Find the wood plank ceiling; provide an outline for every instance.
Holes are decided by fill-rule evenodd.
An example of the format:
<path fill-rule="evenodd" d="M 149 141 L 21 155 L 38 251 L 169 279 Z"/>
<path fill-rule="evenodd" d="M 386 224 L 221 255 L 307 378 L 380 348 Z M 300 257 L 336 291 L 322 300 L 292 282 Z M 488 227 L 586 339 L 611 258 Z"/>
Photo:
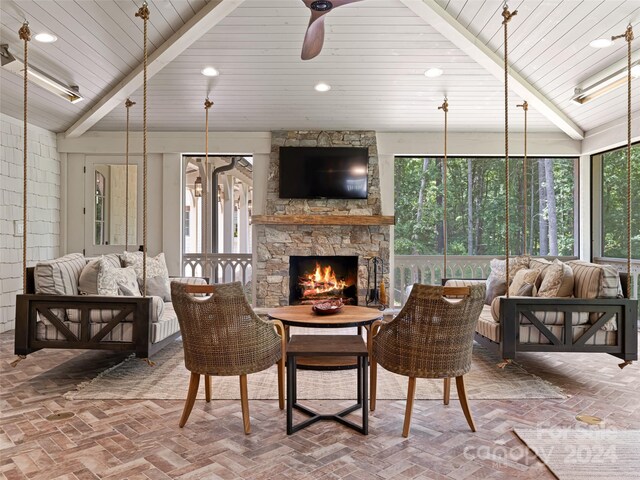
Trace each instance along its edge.
<path fill-rule="evenodd" d="M 450 124 L 452 130 L 492 131 L 501 129 L 502 94 L 500 83 L 397 0 L 368 0 L 334 10 L 326 17 L 327 33 L 323 53 L 311 61 L 300 61 L 300 49 L 310 14 L 300 0 L 271 0 L 268 8 L 263 0 L 248 0 L 150 81 L 150 127 L 155 130 L 197 130 L 203 127 L 203 101 L 208 92 L 215 103 L 210 120 L 211 128 L 219 130 L 340 129 L 372 129 L 380 131 L 406 131 L 437 130 L 442 127 L 442 114 L 436 108 L 447 94 L 451 104 Z M 119 130 L 124 121 L 124 109 L 115 110 L 93 128 L 99 130 Z M 547 131 L 556 129 L 544 118 L 534 112 L 531 116 L 532 128 Z M 221 71 L 221 75 L 211 83 L 199 71 L 209 63 Z M 429 67 L 441 67 L 446 73 L 437 79 L 426 78 L 423 73 Z M 332 91 L 318 94 L 312 87 L 321 81 L 331 84 Z"/>
<path fill-rule="evenodd" d="M 619 40 L 611 47 L 599 49 L 588 46 L 591 41 L 600 38 L 606 38 L 624 33 L 627 24 L 631 23 L 635 33 L 634 51 L 640 50 L 640 0 L 537 1 L 511 0 L 509 4 L 511 10 L 518 9 L 518 14 L 509 24 L 509 63 L 514 70 L 520 73 L 552 102 L 562 110 L 585 131 L 626 115 L 626 88 L 619 88 L 582 106 L 571 101 L 576 86 L 618 61 L 626 58 L 627 48 L 626 42 Z M 503 5 L 503 0 L 435 0 L 481 41 L 493 50 L 502 54 L 504 46 L 500 13 Z M 634 111 L 640 109 L 640 88 L 633 88 L 632 103 Z"/>
<path fill-rule="evenodd" d="M 29 21 L 32 36 L 40 32 L 54 33 L 59 38 L 55 43 L 45 44 L 32 40 L 29 44 L 29 64 L 70 85 L 78 85 L 85 100 L 76 104 L 71 104 L 38 86 L 30 83 L 29 122 L 56 132 L 63 131 L 142 61 L 142 22 L 133 16 L 141 3 L 133 0 L 77 1 L 66 0 L 48 1 L 18 0 L 1 0 L 0 5 L 0 43 L 9 45 L 10 52 L 22 60 L 23 45 L 17 33 L 25 18 Z M 149 8 L 154 11 L 149 24 L 149 50 L 153 51 L 165 41 L 205 4 L 205 0 L 148 0 Z M 1 112 L 17 118 L 22 118 L 22 77 L 0 68 L 0 90 Z"/>
<path fill-rule="evenodd" d="M 501 131 L 503 127 L 503 85 L 397 0 L 367 0 L 333 10 L 327 17 L 325 47 L 319 57 L 305 62 L 298 58 L 310 11 L 298 0 L 246 0 L 237 9 L 149 81 L 149 128 L 156 131 L 200 131 L 204 125 L 204 99 L 208 94 L 215 103 L 211 113 L 210 129 L 228 131 L 263 131 L 283 129 L 372 129 L 380 131 L 440 131 L 443 119 L 437 108 L 447 94 L 450 104 L 450 129 L 456 131 Z M 15 55 L 22 50 L 16 32 L 24 17 L 29 19 L 33 32 L 46 30 L 59 36 L 58 42 L 47 45 L 31 42 L 30 63 L 67 83 L 79 85 L 86 100 L 74 106 L 35 86 L 31 87 L 30 121 L 52 131 L 64 131 L 142 60 L 142 22 L 133 17 L 139 3 L 132 0 L 3 2 L 0 36 Z M 585 130 L 625 115 L 624 88 L 586 105 L 573 105 L 569 100 L 580 81 L 625 56 L 621 44 L 599 51 L 587 46 L 592 39 L 622 32 L 629 20 L 638 23 L 639 1 L 517 1 L 511 7 L 521 11 L 510 26 L 511 64 Z M 500 0 L 437 0 L 442 6 L 490 48 L 502 52 Z M 154 50 L 202 7 L 206 0 L 151 0 L 150 52 Z M 16 75 L 1 71 L 1 112 L 21 119 L 21 80 Z M 114 109 L 92 130 L 124 130 L 125 107 Z M 534 110 L 529 115 L 531 131 L 559 131 L 555 126 Z M 141 129 L 141 89 L 131 96 L 139 105 L 132 110 L 133 129 Z M 511 129 L 522 130 L 522 114 L 514 109 L 522 99 L 512 94 L 509 104 L 514 105 Z M 222 73 L 213 80 L 200 75 L 201 68 L 212 65 Z M 440 78 L 426 78 L 422 73 L 432 66 L 445 70 Z M 333 86 L 328 93 L 317 93 L 312 87 L 321 80 Z"/>

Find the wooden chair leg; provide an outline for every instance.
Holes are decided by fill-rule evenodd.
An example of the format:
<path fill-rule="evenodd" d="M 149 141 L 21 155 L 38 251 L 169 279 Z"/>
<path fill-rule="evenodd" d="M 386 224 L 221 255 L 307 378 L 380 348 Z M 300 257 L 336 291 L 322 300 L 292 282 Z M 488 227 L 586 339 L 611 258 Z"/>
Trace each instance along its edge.
<path fill-rule="evenodd" d="M 370 410 L 371 412 L 375 411 L 376 406 L 377 388 L 377 363 L 374 358 L 370 356 Z"/>
<path fill-rule="evenodd" d="M 195 402 L 198 390 L 200 378 L 200 374 L 195 373 L 191 372 L 190 379 L 189 388 L 187 397 L 183 411 L 182 416 L 179 423 L 179 427 L 182 428 L 186 423 L 192 410 L 193 406 Z"/>
<path fill-rule="evenodd" d="M 273 323 L 280 337 L 281 343 L 281 359 L 277 362 L 278 376 L 278 392 L 279 408 L 284 411 L 285 403 L 285 397 L 284 393 L 285 385 L 285 368 L 286 350 L 286 346 L 289 336 L 289 326 L 285 327 L 279 320 L 274 320 Z"/>
<path fill-rule="evenodd" d="M 469 425 L 472 431 L 476 433 L 476 428 L 470 409 L 465 389 L 463 376 L 457 376 L 456 379 L 456 386 L 459 398 L 464 414 Z"/>
<path fill-rule="evenodd" d="M 450 399 L 450 393 L 451 379 L 449 378 L 445 378 L 444 381 L 444 388 L 443 386 L 444 392 L 443 403 L 448 406 Z"/>
<path fill-rule="evenodd" d="M 285 397 L 284 393 L 285 383 L 285 361 L 284 357 L 279 360 L 277 364 L 278 376 L 278 394 L 279 406 L 280 410 L 284 410 L 285 404 Z"/>
<path fill-rule="evenodd" d="M 211 376 L 207 374 L 204 375 L 205 379 L 205 399 L 207 403 L 209 403 L 211 399 Z"/>
<path fill-rule="evenodd" d="M 241 403 L 243 420 L 244 428 L 244 433 L 249 435 L 250 431 L 250 420 L 248 400 L 247 380 L 247 376 L 248 375 L 244 374 L 240 376 L 240 387 Z"/>
<path fill-rule="evenodd" d="M 416 377 L 410 377 L 409 379 L 407 399 L 403 430 L 402 437 L 408 437 L 409 432 L 414 399 L 415 395 Z"/>

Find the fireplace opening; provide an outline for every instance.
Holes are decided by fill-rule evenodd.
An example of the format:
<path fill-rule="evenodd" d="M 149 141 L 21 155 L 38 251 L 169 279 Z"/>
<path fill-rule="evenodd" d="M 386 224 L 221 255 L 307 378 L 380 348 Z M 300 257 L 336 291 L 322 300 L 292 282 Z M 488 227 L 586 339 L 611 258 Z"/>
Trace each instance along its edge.
<path fill-rule="evenodd" d="M 318 301 L 333 299 L 341 299 L 346 305 L 357 305 L 357 292 L 358 256 L 290 256 L 290 286 L 289 305 L 310 305 Z"/>

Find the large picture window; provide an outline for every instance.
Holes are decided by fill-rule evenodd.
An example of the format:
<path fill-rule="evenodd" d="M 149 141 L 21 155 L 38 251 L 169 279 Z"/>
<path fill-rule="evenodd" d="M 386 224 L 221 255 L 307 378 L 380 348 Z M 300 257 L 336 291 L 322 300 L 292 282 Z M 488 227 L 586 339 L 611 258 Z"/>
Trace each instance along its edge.
<path fill-rule="evenodd" d="M 600 155 L 601 167 L 601 226 L 602 256 L 612 258 L 627 258 L 627 148 L 623 147 Z M 640 210 L 637 199 L 640 198 L 640 144 L 634 144 L 631 149 L 631 189 L 632 193 L 631 248 L 632 258 L 640 260 Z"/>
<path fill-rule="evenodd" d="M 522 158 L 510 158 L 510 254 L 554 255 L 573 256 L 576 249 L 576 176 L 577 162 L 575 158 L 528 158 L 526 175 L 527 193 L 524 197 L 525 183 Z M 449 157 L 447 183 L 447 252 L 452 255 L 503 255 L 505 248 L 505 209 L 504 158 L 473 158 Z M 395 255 L 441 255 L 444 249 L 443 220 L 443 159 L 439 157 L 397 157 L 395 161 Z"/>

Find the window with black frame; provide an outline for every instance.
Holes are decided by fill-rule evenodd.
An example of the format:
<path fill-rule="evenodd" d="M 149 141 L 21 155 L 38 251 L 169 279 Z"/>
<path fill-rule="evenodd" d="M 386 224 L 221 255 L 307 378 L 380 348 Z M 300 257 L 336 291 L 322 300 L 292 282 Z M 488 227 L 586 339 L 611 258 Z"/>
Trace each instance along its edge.
<path fill-rule="evenodd" d="M 512 254 L 573 256 L 577 248 L 576 216 L 577 182 L 577 158 L 528 158 L 526 177 L 526 199 L 523 159 L 511 157 L 510 162 L 510 241 Z M 473 158 L 449 157 L 447 161 L 447 252 L 451 255 L 503 255 L 505 246 L 505 210 L 504 158 L 477 157 Z M 442 255 L 444 246 L 443 227 L 443 159 L 439 157 L 395 157 L 395 255 Z"/>
<path fill-rule="evenodd" d="M 609 258 L 627 258 L 627 146 L 594 156 L 601 162 L 601 189 L 600 193 L 601 203 L 601 256 Z M 631 225 L 631 255 L 633 259 L 640 259 L 640 210 L 638 206 L 640 197 L 640 143 L 635 143 L 631 149 L 631 190 L 632 194 Z"/>

